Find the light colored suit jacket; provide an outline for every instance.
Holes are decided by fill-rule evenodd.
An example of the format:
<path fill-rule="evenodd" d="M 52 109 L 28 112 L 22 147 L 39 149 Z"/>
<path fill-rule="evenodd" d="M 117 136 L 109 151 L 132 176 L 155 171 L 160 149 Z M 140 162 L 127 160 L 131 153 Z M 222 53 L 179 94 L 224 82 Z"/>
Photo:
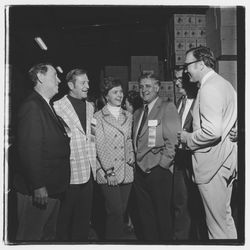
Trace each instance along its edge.
<path fill-rule="evenodd" d="M 134 114 L 134 120 L 133 133 L 134 143 L 136 150 L 136 160 L 137 164 L 143 171 L 147 172 L 152 168 L 158 165 L 164 168 L 168 169 L 173 163 L 175 155 L 175 149 L 177 144 L 177 132 L 181 130 L 180 119 L 176 108 L 173 103 L 163 101 L 160 97 L 158 99 L 150 112 L 138 138 L 137 148 L 136 145 L 136 134 L 138 129 L 140 118 L 143 112 L 143 108 L 137 110 Z M 149 137 L 149 132 L 148 121 L 151 120 L 157 120 L 156 132 L 155 147 L 148 147 Z"/>
<path fill-rule="evenodd" d="M 54 108 L 58 116 L 62 118 L 69 128 L 67 132 L 69 137 L 71 138 L 70 143 L 71 152 L 70 156 L 71 172 L 70 184 L 78 184 L 85 183 L 90 179 L 91 168 L 95 180 L 96 176 L 96 157 L 95 140 L 95 136 L 91 132 L 91 123 L 93 118 L 94 108 L 92 104 L 86 101 L 86 132 L 82 129 L 81 123 L 75 110 L 68 98 L 65 95 L 63 98 L 55 102 L 54 103 Z"/>
<path fill-rule="evenodd" d="M 97 163 L 97 183 L 102 184 L 107 183 L 107 179 L 105 177 L 105 172 L 109 169 L 114 168 L 118 182 L 119 183 L 131 183 L 133 180 L 133 167 L 127 164 L 128 158 L 134 158 L 134 153 L 131 136 L 132 136 L 132 115 L 127 111 L 121 109 L 118 119 L 117 121 L 113 115 L 112 115 L 106 106 L 101 110 L 94 114 L 97 123 L 96 128 L 96 144 L 98 160 Z"/>
<path fill-rule="evenodd" d="M 193 152 L 193 164 L 195 179 L 195 183 L 208 183 L 213 177 L 222 165 L 228 168 L 233 172 L 236 168 L 237 164 L 237 144 L 230 141 L 229 136 L 229 132 L 236 122 L 237 118 L 237 97 L 236 92 L 230 83 L 216 73 L 214 72 L 201 86 L 197 96 L 193 111 L 193 133 L 186 134 L 187 145 Z"/>

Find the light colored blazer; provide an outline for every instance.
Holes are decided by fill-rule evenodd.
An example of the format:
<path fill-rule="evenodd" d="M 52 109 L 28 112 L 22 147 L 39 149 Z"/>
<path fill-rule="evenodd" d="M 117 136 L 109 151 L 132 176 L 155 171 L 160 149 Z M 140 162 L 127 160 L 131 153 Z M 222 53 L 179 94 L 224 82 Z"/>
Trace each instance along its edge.
<path fill-rule="evenodd" d="M 167 169 L 172 166 L 175 155 L 175 148 L 177 144 L 177 132 L 181 130 L 181 125 L 179 116 L 176 108 L 174 104 L 170 102 L 165 102 L 159 97 L 148 116 L 140 135 L 138 139 L 137 148 L 136 147 L 136 133 L 138 129 L 140 118 L 143 112 L 143 108 L 137 110 L 134 114 L 134 120 L 133 133 L 134 143 L 136 150 L 136 160 L 137 164 L 142 170 L 146 172 L 152 168 L 158 165 L 162 167 Z M 155 147 L 148 147 L 149 133 L 148 120 L 157 120 Z"/>
<path fill-rule="evenodd" d="M 134 158 L 134 153 L 133 149 L 131 136 L 132 124 L 132 115 L 127 111 L 121 109 L 118 119 L 117 121 L 113 115 L 112 115 L 106 106 L 104 106 L 103 109 L 95 113 L 94 117 L 96 118 L 96 144 L 98 161 L 97 162 L 97 182 L 100 184 L 104 184 L 108 182 L 105 176 L 105 172 L 113 167 L 119 184 L 122 183 L 131 183 L 134 177 L 133 174 L 133 167 L 127 164 L 127 162 L 130 157 Z"/>
<path fill-rule="evenodd" d="M 237 164 L 237 144 L 230 141 L 229 136 L 229 132 L 236 122 L 237 118 L 237 97 L 236 92 L 230 83 L 215 72 L 202 84 L 197 96 L 193 111 L 193 133 L 187 134 L 186 135 L 187 146 L 193 151 L 193 162 L 194 174 L 196 183 L 208 183 L 213 177 L 222 165 L 228 168 L 233 172 L 236 168 Z"/>
<path fill-rule="evenodd" d="M 54 108 L 58 116 L 62 118 L 67 125 L 71 131 L 66 130 L 70 139 L 70 144 L 71 152 L 70 157 L 71 173 L 70 184 L 78 184 L 85 183 L 90 179 L 91 168 L 95 180 L 96 176 L 96 157 L 95 140 L 95 136 L 91 132 L 91 123 L 93 118 L 94 108 L 92 104 L 86 101 L 86 132 L 82 129 L 81 123 L 76 112 L 74 108 L 69 100 L 66 95 L 63 98 L 55 102 L 54 103 Z"/>

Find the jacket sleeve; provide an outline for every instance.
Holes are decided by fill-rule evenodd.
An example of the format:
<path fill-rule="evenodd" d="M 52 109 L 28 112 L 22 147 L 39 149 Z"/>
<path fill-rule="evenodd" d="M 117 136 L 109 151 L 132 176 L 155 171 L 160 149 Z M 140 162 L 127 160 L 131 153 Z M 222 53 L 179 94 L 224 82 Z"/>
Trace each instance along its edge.
<path fill-rule="evenodd" d="M 43 153 L 44 128 L 42 122 L 41 115 L 41 111 L 35 102 L 24 103 L 19 113 L 18 134 L 18 151 L 22 166 L 29 186 L 32 190 L 45 186 L 45 183 L 43 171 L 43 164 L 44 164 L 42 155 Z"/>
<path fill-rule="evenodd" d="M 163 131 L 164 147 L 161 153 L 160 166 L 164 167 L 165 168 L 169 168 L 172 164 L 175 156 L 176 148 L 176 147 L 178 143 L 177 136 L 177 132 L 181 130 L 181 125 L 179 116 L 176 108 L 174 104 L 172 103 L 168 103 L 167 107 L 162 107 L 166 110 L 164 110 L 163 119 L 164 123 L 163 124 Z"/>
<path fill-rule="evenodd" d="M 200 102 L 199 107 L 200 125 L 200 129 L 197 130 L 190 134 L 186 134 L 187 138 L 186 139 L 187 146 L 192 150 L 195 150 L 201 148 L 209 147 L 217 141 L 219 141 L 222 135 L 222 116 L 223 98 L 218 90 L 216 90 L 214 86 L 206 85 L 201 89 L 200 94 L 199 100 Z"/>
<path fill-rule="evenodd" d="M 133 160 L 135 159 L 134 152 L 132 137 L 132 115 L 130 115 L 129 118 L 129 134 L 127 140 L 127 150 L 129 158 L 133 159 Z"/>
<path fill-rule="evenodd" d="M 109 150 L 109 145 L 107 145 L 107 143 L 102 121 L 101 117 L 97 114 L 95 114 L 94 117 L 95 118 L 97 123 L 96 126 L 96 147 L 97 157 L 103 170 L 106 172 L 108 170 L 113 168 L 110 163 L 112 158 Z"/>

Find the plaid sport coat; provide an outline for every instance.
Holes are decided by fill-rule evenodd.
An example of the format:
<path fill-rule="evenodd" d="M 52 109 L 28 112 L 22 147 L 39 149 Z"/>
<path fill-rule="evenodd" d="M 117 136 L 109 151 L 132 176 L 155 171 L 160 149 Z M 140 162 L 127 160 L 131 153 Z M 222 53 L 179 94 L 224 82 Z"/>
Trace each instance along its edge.
<path fill-rule="evenodd" d="M 96 159 L 95 136 L 91 133 L 91 129 L 93 118 L 94 108 L 92 104 L 86 101 L 86 132 L 82 129 L 81 123 L 76 112 L 74 108 L 69 100 L 66 95 L 64 97 L 54 103 L 54 108 L 58 116 L 62 118 L 67 125 L 69 129 L 66 129 L 69 137 L 71 138 L 70 143 L 70 147 L 71 151 L 70 158 L 71 171 L 70 184 L 80 184 L 85 183 L 89 180 L 91 171 L 91 169 L 95 180 L 96 176 Z"/>
<path fill-rule="evenodd" d="M 96 113 L 95 113 L 94 117 L 96 118 L 96 137 L 97 159 L 97 183 L 102 184 L 108 183 L 105 176 L 105 172 L 109 169 L 114 168 L 119 185 L 121 183 L 131 183 L 134 177 L 133 173 L 133 167 L 127 164 L 128 159 L 131 157 L 134 159 L 134 152 L 132 144 L 131 134 L 132 126 L 132 115 L 127 111 L 121 109 L 118 119 L 117 121 L 113 115 L 112 115 L 105 105 L 104 108 Z"/>

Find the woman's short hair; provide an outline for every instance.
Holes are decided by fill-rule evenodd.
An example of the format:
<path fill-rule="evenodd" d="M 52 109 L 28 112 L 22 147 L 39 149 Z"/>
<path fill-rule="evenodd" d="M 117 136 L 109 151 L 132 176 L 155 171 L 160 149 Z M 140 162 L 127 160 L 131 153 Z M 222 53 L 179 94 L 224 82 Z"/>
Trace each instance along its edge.
<path fill-rule="evenodd" d="M 110 76 L 109 76 L 105 78 L 104 79 L 104 83 L 102 91 L 103 96 L 106 96 L 111 89 L 115 87 L 121 86 L 122 88 L 122 84 L 120 80 L 120 79 Z"/>

